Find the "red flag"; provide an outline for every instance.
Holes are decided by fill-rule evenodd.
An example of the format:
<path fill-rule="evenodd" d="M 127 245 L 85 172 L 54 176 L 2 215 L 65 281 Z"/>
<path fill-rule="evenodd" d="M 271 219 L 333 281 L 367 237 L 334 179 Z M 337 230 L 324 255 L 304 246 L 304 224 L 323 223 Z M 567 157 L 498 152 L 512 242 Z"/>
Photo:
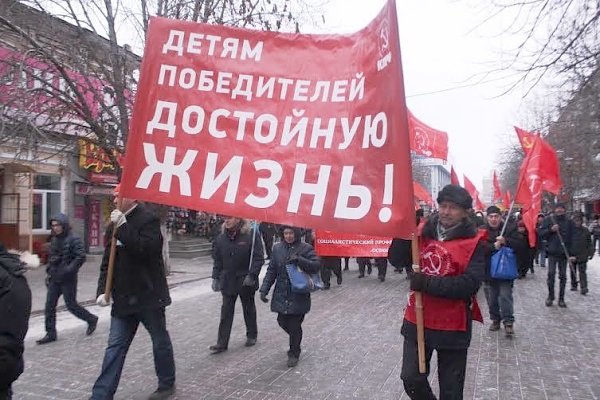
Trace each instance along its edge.
<path fill-rule="evenodd" d="M 477 198 L 478 200 L 479 193 L 474 184 L 463 174 L 463 177 L 464 187 L 471 196 L 472 198 L 475 203 Z"/>
<path fill-rule="evenodd" d="M 493 201 L 494 203 L 503 201 L 502 200 L 502 194 L 498 180 L 496 173 L 494 169 L 493 176 L 493 182 L 494 192 Z M 507 205 L 504 206 L 507 207 Z"/>
<path fill-rule="evenodd" d="M 427 125 L 418 119 L 408 110 L 408 121 L 411 149 L 417 153 L 427 157 L 436 158 L 447 160 L 448 154 L 448 136 L 446 132 L 437 130 Z"/>
<path fill-rule="evenodd" d="M 480 199 L 478 195 L 475 199 L 475 209 L 478 210 L 484 211 L 486 209 L 486 205 Z"/>
<path fill-rule="evenodd" d="M 546 160 L 542 158 L 545 152 L 541 137 L 538 136 L 533 139 L 533 144 L 526 156 L 521 167 L 515 200 L 523 205 L 523 220 L 528 231 L 529 241 L 531 247 L 535 246 L 536 240 L 536 232 L 535 225 L 537 217 L 541 209 L 542 193 L 544 181 L 542 177 L 545 166 Z"/>
<path fill-rule="evenodd" d="M 454 169 L 452 165 L 451 168 L 450 175 L 451 180 L 451 184 L 460 186 L 459 180 L 455 170 Z"/>
<path fill-rule="evenodd" d="M 413 180 L 413 187 L 414 195 L 417 200 L 423 201 L 430 205 L 434 204 L 433 203 L 433 199 L 429 192 L 421 185 L 417 182 Z"/>
<path fill-rule="evenodd" d="M 511 195 L 509 190 L 506 190 L 503 197 L 503 201 L 506 208 L 509 208 L 512 200 L 511 199 Z"/>
<path fill-rule="evenodd" d="M 535 171 L 531 172 L 536 174 L 537 178 L 541 180 L 542 189 L 555 194 L 559 194 L 562 184 L 560 176 L 560 166 L 556 152 L 552 146 L 542 139 L 540 135 L 533 134 L 516 127 L 515 128 L 523 149 L 526 155 L 530 154 L 533 150 L 534 146 L 539 142 L 539 147 L 535 149 L 541 161 L 533 161 L 536 166 Z"/>
<path fill-rule="evenodd" d="M 299 226 L 382 236 L 409 237 L 415 232 L 408 122 L 405 98 L 395 1 L 389 0 L 375 19 L 361 31 L 346 35 L 307 35 L 253 30 L 155 17 L 150 22 L 127 146 L 126 161 L 121 190 L 124 197 L 187 208 Z"/>

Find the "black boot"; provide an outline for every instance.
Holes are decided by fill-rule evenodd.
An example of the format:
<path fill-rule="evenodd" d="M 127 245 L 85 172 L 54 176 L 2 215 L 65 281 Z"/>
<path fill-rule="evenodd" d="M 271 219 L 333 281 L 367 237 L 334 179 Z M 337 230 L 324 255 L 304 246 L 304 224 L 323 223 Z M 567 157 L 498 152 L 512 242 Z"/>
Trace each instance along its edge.
<path fill-rule="evenodd" d="M 86 331 L 86 335 L 90 335 L 96 330 L 99 317 L 95 317 L 95 319 L 89 322 L 88 323 L 88 327 Z"/>
<path fill-rule="evenodd" d="M 51 334 L 47 333 L 43 338 L 36 341 L 37 345 L 41 345 L 56 341 L 57 339 L 56 334 Z"/>
<path fill-rule="evenodd" d="M 566 308 L 567 306 L 564 300 L 565 299 L 559 299 L 558 304 L 558 306 L 562 308 Z"/>

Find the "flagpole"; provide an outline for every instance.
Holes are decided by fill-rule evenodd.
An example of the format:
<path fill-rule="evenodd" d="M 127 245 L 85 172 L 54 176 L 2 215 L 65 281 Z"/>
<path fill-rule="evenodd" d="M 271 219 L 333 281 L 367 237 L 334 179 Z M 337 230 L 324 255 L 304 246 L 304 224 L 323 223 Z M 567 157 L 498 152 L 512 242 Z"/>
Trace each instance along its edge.
<path fill-rule="evenodd" d="M 419 291 L 414 291 L 415 299 L 415 307 L 417 331 L 418 360 L 419 368 L 419 372 L 422 374 L 426 373 L 425 343 L 424 326 L 424 317 L 423 310 L 422 293 Z M 412 250 L 412 256 L 413 264 L 412 266 L 413 272 L 420 273 L 419 258 L 418 236 L 414 233 L 411 242 Z"/>

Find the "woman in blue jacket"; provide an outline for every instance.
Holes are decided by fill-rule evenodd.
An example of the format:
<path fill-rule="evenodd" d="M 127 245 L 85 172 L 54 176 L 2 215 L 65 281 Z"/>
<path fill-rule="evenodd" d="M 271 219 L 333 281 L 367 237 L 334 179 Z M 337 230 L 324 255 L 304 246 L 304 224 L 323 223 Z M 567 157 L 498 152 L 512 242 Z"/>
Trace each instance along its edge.
<path fill-rule="evenodd" d="M 278 313 L 277 321 L 281 327 L 289 336 L 288 367 L 293 367 L 297 365 L 301 351 L 302 331 L 301 325 L 305 315 L 309 312 L 311 304 L 310 293 L 295 293 L 291 291 L 291 287 L 286 268 L 286 264 L 295 264 L 306 273 L 311 274 L 319 272 L 320 262 L 313 248 L 310 244 L 301 241 L 301 229 L 284 225 L 282 229 L 283 241 L 275 244 L 271 256 L 271 260 L 260 290 L 260 297 L 263 302 L 268 302 L 267 295 L 272 285 L 275 284 L 271 305 L 271 311 Z"/>

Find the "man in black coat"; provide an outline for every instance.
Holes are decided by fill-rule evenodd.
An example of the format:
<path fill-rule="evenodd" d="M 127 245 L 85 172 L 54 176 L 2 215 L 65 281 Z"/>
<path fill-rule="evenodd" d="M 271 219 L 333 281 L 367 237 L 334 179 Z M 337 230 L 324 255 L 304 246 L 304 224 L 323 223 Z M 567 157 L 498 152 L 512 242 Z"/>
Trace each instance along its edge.
<path fill-rule="evenodd" d="M 175 392 L 175 368 L 172 344 L 166 325 L 165 309 L 171 302 L 165 274 L 162 252 L 162 238 L 159 218 L 132 199 L 123 198 L 120 209 L 115 209 L 111 214 L 112 227 L 116 230 L 115 238 L 117 241 L 111 295 L 113 301 L 109 337 L 100 374 L 94 385 L 91 400 L 105 400 L 112 399 L 117 389 L 126 355 L 140 323 L 144 325 L 152 340 L 155 371 L 158 378 L 158 388 L 150 395 L 149 400 L 157 400 L 169 398 Z M 104 253 L 98 284 L 98 305 L 105 306 L 109 304 L 105 294 L 110 248 L 111 244 L 108 240 Z M 112 230 L 107 234 L 112 238 Z"/>
<path fill-rule="evenodd" d="M 583 224 L 583 216 L 581 212 L 578 212 L 573 215 L 572 220 L 574 224 L 570 257 L 571 269 L 571 290 L 576 292 L 578 283 L 577 276 L 577 272 L 579 275 L 579 282 L 582 296 L 588 294 L 587 266 L 587 261 L 592 259 L 594 255 L 595 249 L 593 245 L 591 234 L 588 229 Z"/>
<path fill-rule="evenodd" d="M 220 291 L 223 298 L 217 343 L 209 348 L 214 355 L 227 350 L 232 326 L 237 296 L 241 299 L 246 330 L 246 346 L 252 346 L 256 344 L 257 336 L 257 328 L 255 298 L 255 293 L 258 288 L 258 277 L 264 261 L 263 251 L 260 237 L 254 228 L 242 218 L 228 217 L 224 220 L 222 233 L 216 238 L 213 248 L 213 256 L 214 264 L 212 274 L 212 289 L 216 292 Z"/>
<path fill-rule="evenodd" d="M 566 210 L 563 204 L 559 203 L 554 206 L 554 214 L 546 218 L 542 226 L 539 231 L 541 237 L 547 241 L 548 269 L 547 286 L 548 284 L 548 297 L 545 302 L 546 306 L 552 306 L 555 296 L 554 286 L 556 273 L 558 268 L 559 280 L 559 299 L 558 303 L 559 307 L 565 308 L 566 304 L 564 300 L 565 291 L 567 276 L 566 272 L 567 266 L 567 257 L 571 247 L 573 231 L 573 223 L 569 220 L 565 214 Z"/>
<path fill-rule="evenodd" d="M 25 270 L 24 265 L 17 255 L 11 254 L 0 244 L 0 400 L 10 400 L 12 396 L 11 385 L 21 374 L 24 368 L 23 356 L 24 346 L 24 339 L 28 329 L 28 325 L 31 308 L 31 292 L 24 274 Z"/>
<path fill-rule="evenodd" d="M 57 337 L 56 326 L 56 308 L 59 297 L 63 295 L 64 301 L 69 311 L 78 318 L 86 321 L 88 326 L 85 334 L 90 335 L 96 330 L 98 317 L 92 314 L 83 307 L 77 303 L 76 297 L 77 293 L 77 275 L 80 268 L 86 259 L 85 250 L 81 239 L 74 235 L 71 231 L 67 216 L 63 214 L 59 214 L 51 220 L 52 237 L 50 244 L 50 251 L 47 269 L 47 295 L 45 307 L 45 321 L 46 335 L 36 343 L 40 345 L 56 341 Z"/>
<path fill-rule="evenodd" d="M 259 230 L 263 239 L 266 253 L 266 256 L 269 260 L 271 257 L 272 249 L 273 245 L 274 237 L 277 231 L 275 224 L 262 221 L 259 226 Z"/>

